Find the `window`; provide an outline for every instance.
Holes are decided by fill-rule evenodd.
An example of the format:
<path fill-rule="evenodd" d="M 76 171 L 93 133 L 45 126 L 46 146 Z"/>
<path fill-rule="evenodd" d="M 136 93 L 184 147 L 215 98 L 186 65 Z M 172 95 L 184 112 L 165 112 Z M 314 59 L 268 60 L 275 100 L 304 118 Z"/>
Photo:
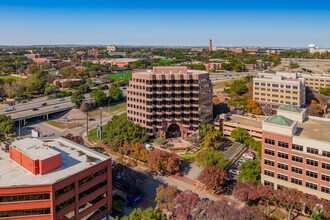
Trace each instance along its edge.
<path fill-rule="evenodd" d="M 99 183 L 84 191 L 80 193 L 79 194 L 79 200 L 90 194 L 99 189 L 105 186 L 106 184 L 107 186 L 107 180 L 104 181 Z"/>
<path fill-rule="evenodd" d="M 298 89 L 298 86 L 293 86 L 293 89 Z"/>
<path fill-rule="evenodd" d="M 0 211 L 0 218 L 11 217 L 23 216 L 36 215 L 43 215 L 50 214 L 50 208 L 41 208 L 37 209 L 30 209 L 18 210 L 4 211 Z"/>
<path fill-rule="evenodd" d="M 266 138 L 265 137 L 265 142 L 266 144 L 275 145 L 275 140 L 270 139 Z"/>
<path fill-rule="evenodd" d="M 93 174 L 81 179 L 78 181 L 78 185 L 80 186 L 98 177 L 104 175 L 102 174 L 106 173 L 106 169 L 107 168 L 103 169 L 99 171 L 98 171 Z"/>
<path fill-rule="evenodd" d="M 278 88 L 280 86 L 277 84 L 272 84 L 272 86 Z"/>
<path fill-rule="evenodd" d="M 266 170 L 264 170 L 264 174 L 268 176 L 274 177 L 274 172 Z"/>
<path fill-rule="evenodd" d="M 277 178 L 285 181 L 288 181 L 288 176 L 280 174 L 277 174 Z"/>
<path fill-rule="evenodd" d="M 322 180 L 328 182 L 330 182 L 330 176 L 322 174 Z"/>
<path fill-rule="evenodd" d="M 274 167 L 274 161 L 269 160 L 265 159 L 265 163 L 264 161 L 265 165 L 266 165 Z"/>
<path fill-rule="evenodd" d="M 297 179 L 293 177 L 291 177 L 291 182 L 298 185 L 302 185 L 302 180 Z"/>
<path fill-rule="evenodd" d="M 330 170 L 330 164 L 329 164 L 322 162 L 322 167 L 323 169 Z"/>
<path fill-rule="evenodd" d="M 267 154 L 273 156 L 275 155 L 275 151 L 274 150 L 266 149 L 265 150 L 265 154 Z"/>
<path fill-rule="evenodd" d="M 307 147 L 307 153 L 315 154 L 318 155 L 318 149 Z"/>
<path fill-rule="evenodd" d="M 312 171 L 306 170 L 306 176 L 313 177 L 311 178 L 316 178 L 317 180 L 318 176 L 318 173 Z"/>
<path fill-rule="evenodd" d="M 306 162 L 308 165 L 318 167 L 318 161 L 313 160 L 309 159 L 306 159 Z"/>
<path fill-rule="evenodd" d="M 295 150 L 299 151 L 303 151 L 303 146 L 294 144 L 292 144 L 292 149 Z"/>
<path fill-rule="evenodd" d="M 278 152 L 278 156 L 279 158 L 288 159 L 288 154 L 280 152 Z"/>
<path fill-rule="evenodd" d="M 290 85 L 286 85 L 285 88 L 290 89 L 292 87 Z"/>
<path fill-rule="evenodd" d="M 311 183 L 306 181 L 306 187 L 316 190 L 317 190 L 317 184 Z"/>
<path fill-rule="evenodd" d="M 38 194 L 20 195 L 4 196 L 0 196 L 0 203 L 16 202 L 21 201 L 41 200 L 49 200 L 50 198 L 50 194 L 48 193 L 44 193 L 46 194 Z"/>
<path fill-rule="evenodd" d="M 259 92 L 255 92 L 255 95 L 259 95 Z"/>
<path fill-rule="evenodd" d="M 279 169 L 288 170 L 288 165 L 280 163 L 278 163 L 278 167 Z"/>
<path fill-rule="evenodd" d="M 302 174 L 303 170 L 300 168 L 296 167 L 292 167 L 291 170 L 291 171 L 295 173 Z"/>
<path fill-rule="evenodd" d="M 264 185 L 269 185 L 273 187 L 274 189 L 274 183 L 270 182 L 265 180 L 264 183 Z"/>
<path fill-rule="evenodd" d="M 298 94 L 298 92 L 296 91 L 291 92 L 294 94 Z"/>
<path fill-rule="evenodd" d="M 284 142 L 278 141 L 278 145 L 279 147 L 288 148 L 288 143 Z"/>
<path fill-rule="evenodd" d="M 330 157 L 330 151 L 324 151 L 323 149 L 322 154 L 322 156 L 329 157 Z"/>
<path fill-rule="evenodd" d="M 298 162 L 299 163 L 303 163 L 303 158 L 298 156 L 292 155 L 292 161 Z"/>
<path fill-rule="evenodd" d="M 321 191 L 325 193 L 330 194 L 330 188 L 322 186 L 321 187 Z"/>

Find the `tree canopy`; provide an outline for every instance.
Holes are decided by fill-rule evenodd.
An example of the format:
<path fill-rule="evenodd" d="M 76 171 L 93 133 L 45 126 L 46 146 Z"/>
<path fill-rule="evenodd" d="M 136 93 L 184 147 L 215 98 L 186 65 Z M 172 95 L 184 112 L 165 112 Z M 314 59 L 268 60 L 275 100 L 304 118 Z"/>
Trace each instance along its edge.
<path fill-rule="evenodd" d="M 247 161 L 241 164 L 239 168 L 240 172 L 239 176 L 237 178 L 238 181 L 241 182 L 245 182 L 252 181 L 259 185 L 260 181 L 260 177 L 261 169 L 260 161 L 256 160 L 247 160 Z"/>
<path fill-rule="evenodd" d="M 123 98 L 122 92 L 120 88 L 120 87 L 113 85 L 109 90 L 109 97 L 111 101 L 117 102 L 122 100 Z"/>
<path fill-rule="evenodd" d="M 212 167 L 216 167 L 220 169 L 224 169 L 226 167 L 227 163 L 225 160 L 224 155 L 224 153 L 220 151 L 218 151 L 212 148 L 209 149 L 201 152 L 196 156 L 197 164 L 199 167 L 203 167 L 203 168 L 207 166 Z"/>
<path fill-rule="evenodd" d="M 144 131 L 144 130 L 140 125 L 130 122 L 127 118 L 127 114 L 120 114 L 122 115 L 117 115 L 113 116 L 112 120 L 108 122 L 105 126 L 106 133 L 107 135 L 104 140 L 104 143 L 111 147 L 115 145 L 122 145 L 125 143 L 133 144 L 140 143 L 144 143 L 147 139 L 148 138 Z"/>
<path fill-rule="evenodd" d="M 15 130 L 15 124 L 13 120 L 12 120 L 10 116 L 2 115 L 0 115 L 0 140 L 2 140 L 7 137 L 8 134 L 12 134 Z"/>

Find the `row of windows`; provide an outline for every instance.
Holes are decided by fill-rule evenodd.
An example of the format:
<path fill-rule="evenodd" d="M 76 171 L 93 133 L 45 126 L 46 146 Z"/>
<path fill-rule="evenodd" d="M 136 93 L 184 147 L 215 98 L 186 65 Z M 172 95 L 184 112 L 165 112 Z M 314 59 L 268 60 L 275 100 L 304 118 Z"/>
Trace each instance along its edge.
<path fill-rule="evenodd" d="M 131 122 L 135 122 L 143 124 L 145 124 L 145 120 L 140 119 L 131 117 L 128 117 Z"/>
<path fill-rule="evenodd" d="M 0 203 L 16 202 L 21 201 L 41 200 L 49 200 L 50 198 L 50 194 L 48 193 L 44 193 L 46 194 L 39 194 L 21 195 L 4 196 L 0 196 Z"/>
<path fill-rule="evenodd" d="M 146 84 L 149 85 L 162 85 L 166 84 L 170 85 L 175 84 L 197 84 L 200 82 L 197 80 L 192 80 L 194 79 L 187 80 L 183 80 L 183 79 L 181 80 L 146 80 Z"/>
<path fill-rule="evenodd" d="M 174 91 L 199 91 L 200 89 L 201 88 L 194 86 L 196 87 L 190 86 L 191 87 L 183 86 L 179 87 L 177 86 L 173 86 L 172 84 L 172 87 L 146 87 L 146 91 L 151 92 L 155 91 L 156 92 L 164 92 L 169 91 L 167 92 Z"/>
<path fill-rule="evenodd" d="M 145 97 L 145 93 L 138 92 L 132 91 L 127 91 L 128 94 L 134 95 L 141 96 Z"/>
<path fill-rule="evenodd" d="M 280 163 L 278 163 L 278 167 L 279 169 L 288 170 L 288 165 Z"/>
<path fill-rule="evenodd" d="M 303 146 L 294 144 L 292 144 L 292 149 L 295 150 L 299 151 L 303 151 Z"/>
<path fill-rule="evenodd" d="M 191 100 L 193 99 L 189 100 L 182 99 L 180 100 L 165 100 L 159 101 L 155 100 L 149 101 L 146 102 L 147 105 L 191 105 L 203 103 L 203 101 L 202 100 L 198 101 L 200 100 Z M 211 99 L 210 102 L 211 104 Z"/>
<path fill-rule="evenodd" d="M 271 99 L 273 100 L 267 99 L 267 100 L 264 98 L 260 98 L 260 99 L 257 97 L 253 98 L 257 101 L 265 101 L 269 102 L 278 103 L 289 105 L 291 104 L 294 105 L 298 106 L 298 103 L 296 102 L 285 101 L 285 102 L 282 100 L 278 101 L 278 100 Z"/>
<path fill-rule="evenodd" d="M 307 153 L 318 155 L 319 154 L 319 150 L 314 148 L 308 147 L 307 148 Z M 303 146 L 300 145 L 292 144 L 292 149 L 294 150 L 303 151 Z M 278 146 L 281 147 L 285 148 L 289 148 L 289 144 L 285 142 L 279 141 L 278 142 Z M 270 139 L 266 138 L 265 139 L 265 143 L 271 145 L 275 145 L 275 140 Z M 323 149 L 322 153 L 322 156 L 329 157 L 330 157 L 330 151 L 325 151 Z"/>
<path fill-rule="evenodd" d="M 129 110 L 127 110 L 127 113 L 139 116 L 141 116 L 145 117 L 145 113 L 137 112 Z"/>
<path fill-rule="evenodd" d="M 277 178 L 285 181 L 288 181 L 288 176 L 280 174 L 277 174 Z"/>
<path fill-rule="evenodd" d="M 316 178 L 317 180 L 318 176 L 318 173 L 312 171 L 306 170 L 306 176 L 313 177 L 311 178 Z"/>
<path fill-rule="evenodd" d="M 290 88 L 294 89 L 298 89 L 298 86 L 284 85 L 283 84 L 279 85 L 279 84 L 263 83 L 255 82 L 254 84 L 257 86 L 261 85 L 262 86 L 266 86 L 267 84 L 267 87 L 272 87 L 279 88 L 279 87 L 281 88 L 292 89 Z"/>
<path fill-rule="evenodd" d="M 179 94 L 169 94 L 163 93 L 165 94 L 148 94 L 147 93 L 146 98 L 150 99 L 153 98 L 161 98 L 159 99 L 164 98 L 198 98 L 199 96 L 199 94 L 192 93 L 188 94 L 183 93 Z"/>
<path fill-rule="evenodd" d="M 313 81 L 315 80 L 316 81 L 324 82 L 325 80 L 321 79 L 319 80 L 320 79 L 306 78 L 307 82 L 308 80 Z M 330 80 L 326 80 L 326 81 L 326 82 L 330 82 Z"/>
<path fill-rule="evenodd" d="M 142 110 L 145 110 L 145 107 L 141 105 L 137 105 L 133 104 L 135 105 L 128 103 L 128 105 L 127 103 L 128 107 L 134 108 Z M 144 100 L 143 99 L 143 101 L 144 101 Z"/>
<path fill-rule="evenodd" d="M 20 210 L 4 211 L 0 211 L 0 218 L 11 217 L 24 216 L 39 215 L 43 215 L 50 214 L 50 208 L 41 208 L 37 209 L 28 209 Z"/>
<path fill-rule="evenodd" d="M 302 185 L 302 180 L 297 179 L 293 177 L 291 177 L 291 182 L 298 185 Z"/>

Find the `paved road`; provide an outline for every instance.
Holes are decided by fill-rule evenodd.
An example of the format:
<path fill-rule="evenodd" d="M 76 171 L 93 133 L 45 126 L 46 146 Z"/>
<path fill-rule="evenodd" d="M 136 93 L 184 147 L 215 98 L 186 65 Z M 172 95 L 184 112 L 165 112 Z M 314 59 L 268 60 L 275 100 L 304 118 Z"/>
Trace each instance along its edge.
<path fill-rule="evenodd" d="M 235 79 L 237 79 L 250 75 L 257 75 L 257 73 L 253 72 L 240 73 L 232 72 L 228 72 L 226 73 L 222 73 L 214 74 L 210 75 L 210 79 L 212 83 L 216 83 L 228 81 Z"/>

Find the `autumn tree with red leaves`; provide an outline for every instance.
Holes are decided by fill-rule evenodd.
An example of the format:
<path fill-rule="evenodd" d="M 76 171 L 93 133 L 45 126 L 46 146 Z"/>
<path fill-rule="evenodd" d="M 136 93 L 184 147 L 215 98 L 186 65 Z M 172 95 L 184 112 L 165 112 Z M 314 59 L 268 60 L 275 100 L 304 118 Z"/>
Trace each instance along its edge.
<path fill-rule="evenodd" d="M 214 191 L 215 194 L 219 194 L 222 191 L 224 183 L 226 182 L 226 178 L 228 178 L 228 174 L 223 170 L 213 166 L 214 167 L 211 167 L 207 166 L 204 170 L 199 180 L 201 181 L 208 191 L 209 190 L 210 190 Z"/>
<path fill-rule="evenodd" d="M 148 163 L 149 169 L 160 173 L 161 172 L 173 173 L 179 171 L 180 160 L 178 159 L 174 153 L 172 153 L 170 154 L 164 151 L 161 151 L 155 150 L 151 152 L 148 157 Z"/>
<path fill-rule="evenodd" d="M 253 200 L 256 198 L 255 194 L 257 189 L 256 188 L 256 184 L 253 182 L 249 182 L 241 183 L 243 182 L 238 182 L 235 187 L 233 191 L 233 195 L 236 199 L 240 201 L 245 202 L 249 200 Z"/>
<path fill-rule="evenodd" d="M 155 198 L 155 202 L 157 202 L 157 208 L 162 211 L 168 211 L 174 213 L 175 209 L 175 206 L 174 202 L 176 197 L 178 193 L 177 186 L 171 185 L 165 187 L 162 185 L 160 185 L 157 189 L 157 193 Z"/>
<path fill-rule="evenodd" d="M 279 206 L 280 205 L 287 210 L 287 219 L 290 220 L 291 220 L 292 210 L 301 210 L 304 206 L 306 199 L 306 194 L 294 188 L 290 188 L 284 187 L 281 189 L 277 189 L 275 192 L 275 197 L 278 202 Z"/>
<path fill-rule="evenodd" d="M 187 216 L 197 204 L 199 200 L 200 200 L 198 195 L 190 190 L 186 190 L 178 194 L 178 195 L 175 200 L 175 214 L 182 219 L 187 219 Z"/>

